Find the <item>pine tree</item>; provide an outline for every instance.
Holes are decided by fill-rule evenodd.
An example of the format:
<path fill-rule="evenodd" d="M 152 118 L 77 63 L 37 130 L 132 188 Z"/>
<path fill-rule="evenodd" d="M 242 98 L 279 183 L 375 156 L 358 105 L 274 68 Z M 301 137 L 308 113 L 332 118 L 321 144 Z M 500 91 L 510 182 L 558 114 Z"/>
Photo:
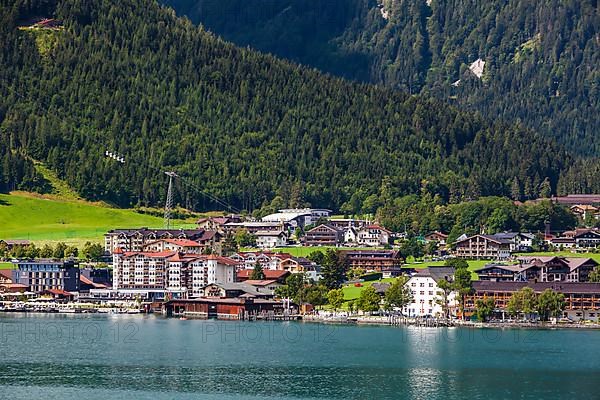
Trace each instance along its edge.
<path fill-rule="evenodd" d="M 257 261 L 255 264 L 254 268 L 250 276 L 250 279 L 255 280 L 264 280 L 265 276 L 261 263 Z"/>

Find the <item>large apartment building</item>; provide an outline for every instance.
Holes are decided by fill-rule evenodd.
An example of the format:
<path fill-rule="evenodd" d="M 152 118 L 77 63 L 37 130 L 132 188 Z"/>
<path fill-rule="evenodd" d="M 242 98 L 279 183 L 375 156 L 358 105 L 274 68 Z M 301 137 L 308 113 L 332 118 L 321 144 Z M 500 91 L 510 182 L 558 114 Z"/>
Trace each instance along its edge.
<path fill-rule="evenodd" d="M 509 257 L 511 253 L 512 241 L 503 237 L 496 237 L 493 235 L 483 235 L 480 234 L 465 238 L 455 241 L 454 255 L 459 258 L 476 259 L 505 259 Z"/>
<path fill-rule="evenodd" d="M 344 231 L 333 226 L 329 224 L 321 224 L 307 231 L 304 238 L 304 243 L 309 246 L 336 246 L 344 241 Z"/>
<path fill-rule="evenodd" d="M 61 291 L 74 292 L 79 291 L 80 283 L 80 272 L 78 264 L 72 260 L 62 261 L 41 259 L 36 261 L 28 260 L 20 261 L 16 262 L 17 268 L 14 272 L 14 276 L 13 283 L 26 285 L 30 291 L 38 293 L 55 290 Z"/>
<path fill-rule="evenodd" d="M 369 271 L 377 271 L 379 272 L 396 269 L 400 269 L 403 262 L 403 259 L 398 251 L 394 250 L 343 250 L 341 252 L 345 258 L 349 268 L 360 268 Z"/>
<path fill-rule="evenodd" d="M 513 293 L 527 287 L 531 288 L 536 293 L 540 293 L 547 289 L 553 290 L 564 295 L 565 305 L 563 316 L 571 319 L 575 321 L 584 320 L 600 321 L 600 283 L 571 283 L 539 282 L 504 282 L 482 281 L 473 281 L 473 294 L 467 296 L 465 304 L 467 310 L 474 312 L 477 300 L 490 298 L 494 299 L 496 313 L 500 314 L 504 317 L 509 318 L 508 307 L 508 303 Z"/>
<path fill-rule="evenodd" d="M 238 262 L 229 258 L 212 255 L 188 254 L 175 251 L 145 252 L 124 252 L 117 250 L 113 255 L 113 290 L 120 294 L 131 295 L 138 294 L 146 298 L 154 296 L 159 297 L 167 293 L 171 296 L 186 298 L 200 295 L 204 286 L 213 283 L 226 283 L 235 282 Z"/>

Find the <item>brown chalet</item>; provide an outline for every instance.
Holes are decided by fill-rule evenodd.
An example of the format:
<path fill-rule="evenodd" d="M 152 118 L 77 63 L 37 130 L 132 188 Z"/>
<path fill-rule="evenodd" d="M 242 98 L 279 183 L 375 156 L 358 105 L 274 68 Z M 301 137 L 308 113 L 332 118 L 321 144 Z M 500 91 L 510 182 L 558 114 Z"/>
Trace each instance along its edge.
<path fill-rule="evenodd" d="M 306 232 L 304 240 L 305 244 L 309 246 L 335 246 L 342 242 L 344 238 L 344 234 L 343 230 L 341 230 L 329 224 L 322 224 L 313 228 Z"/>
<path fill-rule="evenodd" d="M 425 236 L 425 240 L 428 242 L 437 242 L 441 245 L 445 245 L 448 237 L 448 235 L 438 231 L 433 231 L 435 232 L 430 233 Z"/>
<path fill-rule="evenodd" d="M 493 235 L 483 235 L 480 234 L 458 240 L 455 243 L 454 253 L 457 258 L 478 259 L 505 259 L 510 256 L 511 246 L 511 241 L 504 238 L 496 237 Z"/>
<path fill-rule="evenodd" d="M 490 298 L 494 299 L 495 307 L 496 311 L 506 314 L 509 300 L 514 293 L 526 287 L 530 288 L 539 294 L 545 290 L 550 289 L 564 295 L 565 305 L 563 316 L 570 318 L 575 321 L 587 319 L 596 321 L 600 320 L 600 283 L 588 283 L 544 282 L 504 282 L 482 281 L 473 281 L 473 294 L 466 296 L 465 306 L 470 312 L 474 312 L 476 301 Z"/>
<path fill-rule="evenodd" d="M 349 268 L 359 268 L 364 269 L 367 271 L 373 271 L 382 272 L 401 268 L 403 260 L 398 251 L 392 250 L 345 250 L 341 252 L 345 257 Z"/>

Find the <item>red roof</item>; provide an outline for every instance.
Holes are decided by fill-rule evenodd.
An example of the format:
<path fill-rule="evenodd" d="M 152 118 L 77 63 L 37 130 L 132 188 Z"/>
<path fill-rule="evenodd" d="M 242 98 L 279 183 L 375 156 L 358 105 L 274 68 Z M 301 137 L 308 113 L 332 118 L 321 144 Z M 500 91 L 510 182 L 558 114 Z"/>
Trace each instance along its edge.
<path fill-rule="evenodd" d="M 12 281 L 13 278 L 12 274 L 12 270 L 10 270 L 0 269 L 0 276 L 1 276 Z"/>
<path fill-rule="evenodd" d="M 198 240 L 202 242 L 213 239 L 218 233 L 219 232 L 207 230 L 202 235 Z"/>
<path fill-rule="evenodd" d="M 106 288 L 107 286 L 103 284 L 93 282 L 93 281 L 83 275 L 80 275 L 80 281 L 85 284 L 93 286 L 95 288 Z"/>
<path fill-rule="evenodd" d="M 265 276 L 265 280 L 276 280 L 280 279 L 285 276 L 291 274 L 287 271 L 283 270 L 262 270 Z M 253 271 L 252 269 L 242 269 L 237 272 L 238 279 L 249 279 Z"/>
<path fill-rule="evenodd" d="M 211 254 L 211 255 L 206 256 L 208 260 L 215 260 L 220 263 L 228 265 L 237 265 L 240 263 L 228 257 L 224 257 Z"/>
<path fill-rule="evenodd" d="M 163 239 L 165 242 L 178 245 L 180 246 L 191 247 L 198 247 L 201 245 L 197 242 L 192 240 L 186 239 Z"/>

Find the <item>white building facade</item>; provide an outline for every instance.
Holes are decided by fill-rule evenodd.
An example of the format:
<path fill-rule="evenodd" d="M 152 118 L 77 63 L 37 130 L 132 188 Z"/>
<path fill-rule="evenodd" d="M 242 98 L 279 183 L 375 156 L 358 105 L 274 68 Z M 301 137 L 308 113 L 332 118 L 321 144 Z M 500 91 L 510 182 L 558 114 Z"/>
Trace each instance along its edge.
<path fill-rule="evenodd" d="M 403 312 L 406 316 L 413 317 L 444 317 L 443 305 L 444 301 L 443 291 L 439 288 L 438 283 L 441 279 L 452 280 L 454 272 L 452 268 L 438 267 L 440 268 L 432 267 L 423 270 L 414 275 L 407 281 L 407 285 L 413 293 L 413 301 L 404 308 Z M 448 296 L 448 305 L 450 310 L 455 309 L 457 305 L 456 300 L 456 293 L 450 292 Z"/>
<path fill-rule="evenodd" d="M 210 283 L 222 284 L 235 282 L 238 262 L 230 258 L 211 255 L 188 254 L 176 252 L 162 251 L 164 252 L 116 252 L 113 256 L 113 290 L 117 292 L 121 291 L 126 292 L 136 291 L 142 292 L 161 292 L 176 297 L 192 297 L 200 295 L 201 288 Z"/>

